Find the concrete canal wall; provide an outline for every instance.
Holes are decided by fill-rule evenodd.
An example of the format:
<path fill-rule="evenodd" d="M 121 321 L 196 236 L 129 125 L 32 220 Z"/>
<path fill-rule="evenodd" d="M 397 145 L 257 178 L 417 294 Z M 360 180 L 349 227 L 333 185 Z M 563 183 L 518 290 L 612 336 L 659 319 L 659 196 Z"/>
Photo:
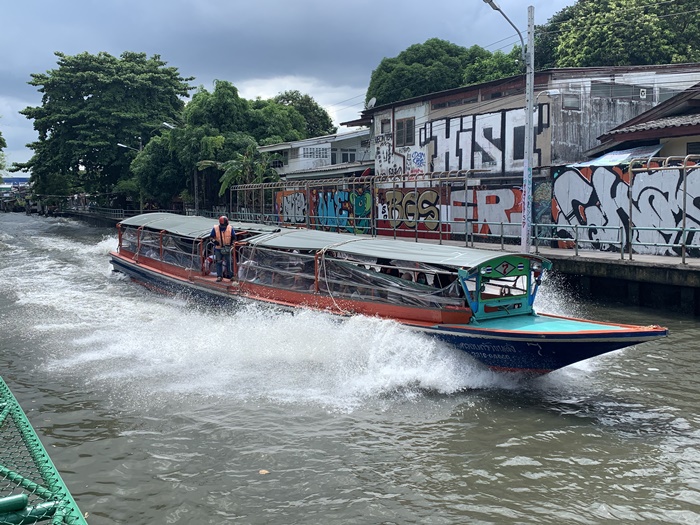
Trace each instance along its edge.
<path fill-rule="evenodd" d="M 687 258 L 687 264 L 682 264 L 681 259 L 676 257 L 635 255 L 633 260 L 614 258 L 613 254 L 590 252 L 577 256 L 566 254 L 556 254 L 549 251 L 542 254 L 553 262 L 554 269 L 572 289 L 583 298 L 617 302 L 627 305 L 658 308 L 689 315 L 700 316 L 700 261 Z"/>

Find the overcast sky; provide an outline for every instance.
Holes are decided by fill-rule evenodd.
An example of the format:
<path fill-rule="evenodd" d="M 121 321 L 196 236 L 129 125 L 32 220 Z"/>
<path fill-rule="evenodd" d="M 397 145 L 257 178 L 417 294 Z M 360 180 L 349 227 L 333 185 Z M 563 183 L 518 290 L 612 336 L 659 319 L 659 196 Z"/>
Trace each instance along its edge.
<path fill-rule="evenodd" d="M 505 19 L 482 0 L 436 0 L 429 2 L 414 0 L 128 0 L 22 0 L 3 3 L 0 36 L 0 130 L 8 145 L 5 153 L 9 164 L 29 160 L 32 152 L 24 146 L 37 138 L 31 122 L 17 112 L 23 108 L 42 104 L 38 89 L 27 84 L 32 73 L 42 73 L 57 67 L 55 51 L 71 54 L 107 52 L 117 57 L 125 51 L 144 52 L 149 56 L 157 54 L 184 77 L 196 77 L 192 84 L 211 90 L 214 79 L 231 81 L 244 99 L 269 98 L 283 91 L 295 89 L 312 96 L 338 123 L 356 118 L 363 107 L 365 94 L 372 72 L 384 57 L 394 57 L 411 45 L 435 37 L 466 47 L 477 44 L 487 49 L 509 51 L 520 39 Z M 528 4 L 535 7 L 535 24 L 542 24 L 574 0 L 495 0 L 526 37 Z"/>

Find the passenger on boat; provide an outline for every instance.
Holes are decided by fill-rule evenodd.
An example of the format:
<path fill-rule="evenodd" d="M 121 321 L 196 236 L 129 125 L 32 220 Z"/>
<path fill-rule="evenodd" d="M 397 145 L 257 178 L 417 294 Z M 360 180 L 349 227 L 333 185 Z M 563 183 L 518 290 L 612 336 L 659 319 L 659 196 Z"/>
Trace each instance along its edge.
<path fill-rule="evenodd" d="M 419 284 L 428 285 L 427 278 L 426 274 L 422 272 L 419 272 L 416 277 L 416 282 Z"/>
<path fill-rule="evenodd" d="M 380 272 L 395 277 L 400 277 L 400 273 L 398 269 L 399 268 L 395 268 L 389 259 L 379 258 L 376 264 L 380 266 Z"/>
<path fill-rule="evenodd" d="M 236 233 L 230 224 L 227 217 L 222 215 L 219 219 L 219 224 L 212 228 L 210 236 L 215 241 L 215 250 L 214 250 L 216 262 L 217 277 L 216 281 L 221 282 L 223 277 L 233 280 L 231 264 L 231 252 Z"/>

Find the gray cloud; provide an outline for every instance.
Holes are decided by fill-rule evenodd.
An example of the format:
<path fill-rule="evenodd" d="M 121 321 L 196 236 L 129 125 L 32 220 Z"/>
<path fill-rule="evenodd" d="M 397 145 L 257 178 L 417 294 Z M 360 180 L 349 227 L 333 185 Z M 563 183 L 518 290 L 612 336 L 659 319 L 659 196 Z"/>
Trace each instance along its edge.
<path fill-rule="evenodd" d="M 192 83 L 210 89 L 213 79 L 229 80 L 239 87 L 246 98 L 267 97 L 288 89 L 297 89 L 309 94 L 333 113 L 338 121 L 354 119 L 360 110 L 372 71 L 384 57 L 393 57 L 412 44 L 436 37 L 467 47 L 475 44 L 494 50 L 504 47 L 507 51 L 519 40 L 505 20 L 481 0 L 442 0 L 431 3 L 408 0 L 399 3 L 386 0 L 294 0 L 258 0 L 254 2 L 230 0 L 73 0 L 64 3 L 52 0 L 27 0 L 3 5 L 3 30 L 0 34 L 0 48 L 4 50 L 0 68 L 0 131 L 8 143 L 6 153 L 10 162 L 25 162 L 32 153 L 23 146 L 37 138 L 31 123 L 17 112 L 27 106 L 41 104 L 40 93 L 27 84 L 32 73 L 42 73 L 56 67 L 56 50 L 67 54 L 107 52 L 116 56 L 127 50 L 157 54 L 186 77 L 196 77 Z M 574 0 L 533 0 L 537 23 L 541 24 Z M 522 31 L 526 30 L 527 4 L 516 0 L 498 0 L 501 7 Z"/>

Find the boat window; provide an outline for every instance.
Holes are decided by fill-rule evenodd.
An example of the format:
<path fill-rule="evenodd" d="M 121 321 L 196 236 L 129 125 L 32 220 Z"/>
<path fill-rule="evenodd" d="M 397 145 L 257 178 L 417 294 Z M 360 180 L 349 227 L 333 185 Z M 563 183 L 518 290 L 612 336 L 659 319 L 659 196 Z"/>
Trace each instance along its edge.
<path fill-rule="evenodd" d="M 315 273 L 314 252 L 303 253 L 297 250 L 276 250 L 246 245 L 241 248 L 239 255 L 238 276 L 240 280 L 300 291 L 314 291 Z"/>
<path fill-rule="evenodd" d="M 452 278 L 445 287 L 433 286 L 439 282 L 429 268 L 419 267 L 414 263 L 392 260 L 388 265 L 386 260 L 377 261 L 350 257 L 347 253 L 337 254 L 330 252 L 320 258 L 318 274 L 318 289 L 321 294 L 339 298 L 415 306 L 438 308 L 446 306 L 465 306 L 460 294 L 459 281 Z M 248 245 L 241 248 L 239 260 L 239 279 L 271 286 L 305 292 L 315 292 L 315 254 L 264 248 Z M 380 267 L 395 270 L 390 273 L 381 272 Z"/>
<path fill-rule="evenodd" d="M 138 231 L 134 228 L 127 227 L 122 229 L 121 240 L 121 248 L 128 251 L 133 252 L 137 251 L 138 241 Z"/>
<path fill-rule="evenodd" d="M 463 301 L 456 290 L 436 288 L 428 284 L 416 282 L 415 269 L 410 267 L 414 263 L 403 263 L 399 261 L 391 261 L 398 272 L 387 273 L 375 270 L 373 267 L 351 259 L 343 259 L 323 258 L 318 278 L 324 281 L 324 288 L 329 294 L 339 297 L 412 306 L 439 308 L 446 306 L 463 306 Z"/>
<path fill-rule="evenodd" d="M 128 227 L 122 231 L 122 249 L 136 253 L 140 256 L 169 263 L 187 269 L 196 269 L 200 267 L 200 260 L 198 246 L 199 241 L 188 238 L 184 238 L 172 235 L 162 235 L 162 253 L 161 249 L 161 233 L 145 229 L 140 231 L 136 228 Z"/>
<path fill-rule="evenodd" d="M 496 278 L 482 277 L 480 293 L 480 299 L 485 300 L 503 297 L 515 297 L 522 296 L 527 294 L 527 280 L 526 276 L 516 276 L 514 277 L 506 277 Z"/>

